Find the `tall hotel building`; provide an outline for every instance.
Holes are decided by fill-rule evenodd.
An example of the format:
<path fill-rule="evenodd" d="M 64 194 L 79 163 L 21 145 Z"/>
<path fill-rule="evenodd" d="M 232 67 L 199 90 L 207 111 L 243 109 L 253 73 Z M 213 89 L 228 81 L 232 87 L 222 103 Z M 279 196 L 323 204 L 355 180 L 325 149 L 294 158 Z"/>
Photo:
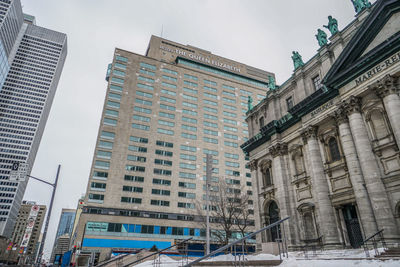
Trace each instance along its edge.
<path fill-rule="evenodd" d="M 0 37 L 1 41 L 0 52 L 0 83 L 2 75 L 7 75 L 0 91 L 0 236 L 10 237 L 12 233 L 28 180 L 17 182 L 9 180 L 11 167 L 14 162 L 28 163 L 28 174 L 33 165 L 61 73 L 67 52 L 67 38 L 65 34 L 37 26 L 33 17 L 22 13 L 20 0 L 0 0 Z M 7 62 L 3 61 L 7 58 Z"/>
<path fill-rule="evenodd" d="M 245 121 L 249 95 L 257 102 L 265 98 L 269 76 L 274 78 L 274 74 L 214 55 L 207 51 L 187 45 L 183 45 L 157 37 L 152 36 L 145 56 L 119 49 L 115 50 L 113 62 L 109 66 L 107 74 L 108 87 L 85 201 L 85 205 L 80 220 L 77 240 L 83 240 L 83 249 L 101 251 L 100 261 L 115 248 L 149 248 L 154 245 L 160 248 L 167 247 L 177 239 L 192 238 L 205 241 L 204 230 L 197 214 L 200 203 L 204 203 L 205 195 L 206 154 L 213 154 L 213 173 L 211 191 L 219 190 L 218 181 L 225 180 L 232 190 L 243 190 L 252 195 L 252 180 L 245 156 L 239 147 L 248 137 L 248 127 Z M 248 207 L 252 210 L 252 200 Z"/>

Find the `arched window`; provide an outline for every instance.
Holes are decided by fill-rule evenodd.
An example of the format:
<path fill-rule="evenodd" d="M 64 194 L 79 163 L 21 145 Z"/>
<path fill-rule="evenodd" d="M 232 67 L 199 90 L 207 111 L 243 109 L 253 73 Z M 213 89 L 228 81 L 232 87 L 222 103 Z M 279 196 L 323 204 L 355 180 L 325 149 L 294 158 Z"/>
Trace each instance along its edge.
<path fill-rule="evenodd" d="M 385 123 L 385 120 L 382 113 L 378 110 L 374 110 L 370 113 L 370 117 L 372 124 L 373 128 L 375 137 L 375 139 L 379 139 L 377 140 L 387 137 L 389 134 L 389 132 Z"/>
<path fill-rule="evenodd" d="M 336 138 L 332 137 L 331 137 L 328 142 L 329 152 L 330 152 L 331 162 L 333 162 L 337 161 L 341 159 L 339 148 L 337 143 Z"/>
<path fill-rule="evenodd" d="M 264 187 L 268 187 L 268 186 L 272 185 L 272 180 L 271 169 L 269 168 L 265 168 L 264 171 Z"/>

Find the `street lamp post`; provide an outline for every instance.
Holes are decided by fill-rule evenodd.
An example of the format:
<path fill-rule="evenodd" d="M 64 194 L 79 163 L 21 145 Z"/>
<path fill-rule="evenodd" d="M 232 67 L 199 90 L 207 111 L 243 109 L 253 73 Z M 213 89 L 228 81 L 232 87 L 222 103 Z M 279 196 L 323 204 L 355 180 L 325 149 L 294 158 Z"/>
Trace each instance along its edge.
<path fill-rule="evenodd" d="M 48 213 L 46 219 L 45 226 L 40 245 L 38 256 L 36 263 L 39 265 L 41 264 L 43 250 L 46 237 L 49 223 L 51 215 L 52 209 L 53 204 L 56 191 L 61 165 L 58 165 L 58 167 L 56 177 L 54 184 L 46 181 L 39 178 L 28 175 L 27 176 L 36 180 L 44 183 L 53 187 L 53 191 L 52 194 L 49 208 Z"/>

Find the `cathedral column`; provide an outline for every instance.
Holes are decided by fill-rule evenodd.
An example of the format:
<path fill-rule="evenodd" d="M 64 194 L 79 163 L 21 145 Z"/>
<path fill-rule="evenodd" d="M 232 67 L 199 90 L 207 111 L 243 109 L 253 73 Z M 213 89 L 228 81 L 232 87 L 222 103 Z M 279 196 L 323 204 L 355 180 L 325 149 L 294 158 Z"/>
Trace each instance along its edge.
<path fill-rule="evenodd" d="M 367 190 L 365 187 L 365 183 L 360 164 L 357 155 L 357 151 L 354 143 L 347 116 L 346 111 L 343 105 L 340 105 L 334 114 L 334 117 L 339 129 L 340 140 L 342 144 L 343 151 L 354 192 L 355 197 L 360 214 L 360 223 L 364 231 L 364 237 L 370 236 L 378 231 L 375 216 L 372 209 Z"/>
<path fill-rule="evenodd" d="M 361 102 L 360 98 L 352 96 L 350 98 L 342 102 L 342 106 L 345 108 L 348 115 L 350 127 L 363 175 L 368 192 L 379 230 L 384 229 L 384 235 L 386 239 L 394 238 L 398 238 L 398 232 L 393 214 L 391 209 L 390 204 L 383 182 L 382 182 L 380 170 L 371 146 L 371 142 L 369 139 L 367 130 L 361 112 Z"/>
<path fill-rule="evenodd" d="M 380 98 L 382 98 L 383 103 L 390 122 L 391 127 L 393 131 L 394 136 L 398 146 L 400 149 L 400 97 L 398 94 L 399 89 L 399 85 L 395 77 L 388 74 L 383 79 L 376 82 L 369 87 L 373 89 Z"/>
<path fill-rule="evenodd" d="M 317 127 L 313 126 L 309 126 L 302 132 L 303 139 L 307 145 L 309 157 L 309 162 L 311 171 L 313 194 L 315 199 L 315 203 L 317 207 L 318 220 L 320 232 L 323 236 L 324 246 L 335 246 L 340 244 L 334 211 L 330 198 L 329 199 L 330 193 L 327 179 L 324 172 L 323 162 L 317 137 Z"/>
<path fill-rule="evenodd" d="M 263 210 L 262 203 L 262 199 L 260 202 L 260 180 L 262 180 L 262 175 L 260 175 L 259 170 L 257 166 L 258 163 L 257 160 L 253 160 L 248 163 L 253 176 L 254 175 L 255 175 L 254 179 L 255 183 L 253 182 L 252 188 L 254 197 L 253 204 L 254 202 L 254 211 L 255 229 L 261 229 L 263 226 L 263 215 L 262 215 L 265 211 Z M 261 243 L 266 239 L 261 236 L 265 234 L 263 233 L 260 235 L 256 235 L 256 237 L 257 251 L 261 251 Z"/>
<path fill-rule="evenodd" d="M 286 174 L 286 166 L 284 156 L 288 154 L 288 147 L 286 143 L 278 143 L 269 148 L 269 151 L 273 158 L 272 166 L 273 168 L 273 183 L 276 190 L 275 196 L 278 201 L 278 205 L 281 219 L 291 216 L 291 209 L 289 193 L 289 189 L 290 181 Z M 284 222 L 285 231 L 286 236 L 290 244 L 295 241 L 294 232 L 291 226 L 291 219 Z"/>

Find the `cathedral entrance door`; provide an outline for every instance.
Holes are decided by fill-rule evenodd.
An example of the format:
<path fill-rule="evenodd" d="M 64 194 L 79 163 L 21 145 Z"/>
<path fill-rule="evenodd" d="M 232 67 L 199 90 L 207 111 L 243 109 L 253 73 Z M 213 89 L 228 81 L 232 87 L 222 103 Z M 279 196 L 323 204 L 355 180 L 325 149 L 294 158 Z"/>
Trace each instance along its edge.
<path fill-rule="evenodd" d="M 269 206 L 268 209 L 269 220 L 268 224 L 271 224 L 276 222 L 280 220 L 279 211 L 278 207 L 275 201 L 272 201 Z M 268 241 L 276 242 L 274 241 L 278 238 L 280 238 L 280 225 L 276 226 L 278 227 L 274 227 L 270 229 L 270 240 Z"/>
<path fill-rule="evenodd" d="M 348 204 L 344 206 L 343 211 L 343 215 L 345 222 L 350 243 L 353 248 L 358 248 L 360 247 L 363 240 L 363 237 L 361 232 L 360 225 L 357 214 L 356 208 L 354 205 Z"/>

